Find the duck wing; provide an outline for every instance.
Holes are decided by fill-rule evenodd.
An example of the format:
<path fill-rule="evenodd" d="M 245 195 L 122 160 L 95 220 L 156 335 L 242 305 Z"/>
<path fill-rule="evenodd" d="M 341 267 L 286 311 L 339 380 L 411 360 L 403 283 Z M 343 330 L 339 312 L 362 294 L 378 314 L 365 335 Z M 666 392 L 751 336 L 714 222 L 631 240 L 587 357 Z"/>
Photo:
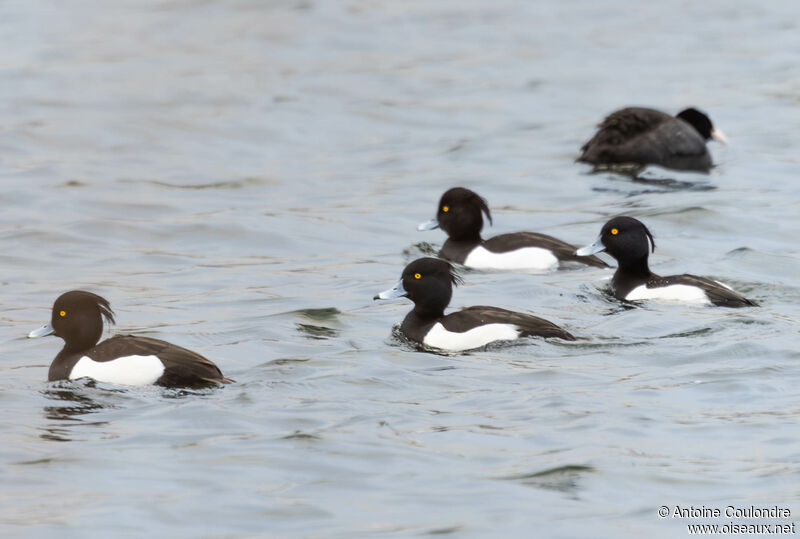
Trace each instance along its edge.
<path fill-rule="evenodd" d="M 648 108 L 638 107 L 627 107 L 614 112 L 607 116 L 598 126 L 598 130 L 592 138 L 581 147 L 583 154 L 579 160 L 586 160 L 598 157 L 599 149 L 620 147 L 650 131 L 673 117 L 663 112 Z"/>
<path fill-rule="evenodd" d="M 561 261 L 572 261 L 598 267 L 609 267 L 604 261 L 594 255 L 586 256 L 578 256 L 574 254 L 577 247 L 551 236 L 530 232 L 518 232 L 495 236 L 484 241 L 483 245 L 486 249 L 495 253 L 502 253 L 528 247 L 537 247 L 549 250 Z"/>
<path fill-rule="evenodd" d="M 147 337 L 124 335 L 117 335 L 100 343 L 88 351 L 85 355 L 98 362 L 111 361 L 121 357 L 134 355 L 159 357 L 164 366 L 164 373 L 154 384 L 165 386 L 189 386 L 207 383 L 229 383 L 233 381 L 224 377 L 219 368 L 211 361 L 192 351 L 164 341 Z"/>
<path fill-rule="evenodd" d="M 706 142 L 695 128 L 680 118 L 672 118 L 644 135 L 635 142 L 636 148 L 625 149 L 631 154 L 638 152 L 642 155 L 646 155 L 650 163 L 656 164 L 675 169 L 708 171 L 711 167 L 711 157 L 706 146 Z"/>
<path fill-rule="evenodd" d="M 575 337 L 565 330 L 547 320 L 534 316 L 489 306 L 473 306 L 444 316 L 439 321 L 447 331 L 462 333 L 479 326 L 489 324 L 512 324 L 518 327 L 521 336 L 557 337 L 566 340 L 575 341 Z"/>
<path fill-rule="evenodd" d="M 647 283 L 648 288 L 653 287 L 675 285 L 685 285 L 698 287 L 703 290 L 714 305 L 728 307 L 734 307 L 757 306 L 757 303 L 744 297 L 728 287 L 716 281 L 707 278 L 689 274 L 683 274 L 663 277 L 653 276 Z"/>

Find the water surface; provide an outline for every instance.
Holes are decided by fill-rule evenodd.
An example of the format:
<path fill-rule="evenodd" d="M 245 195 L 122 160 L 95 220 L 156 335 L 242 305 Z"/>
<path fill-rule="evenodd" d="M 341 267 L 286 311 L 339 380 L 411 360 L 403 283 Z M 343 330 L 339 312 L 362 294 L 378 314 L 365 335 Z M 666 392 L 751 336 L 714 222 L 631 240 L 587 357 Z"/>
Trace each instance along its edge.
<path fill-rule="evenodd" d="M 658 506 L 785 506 L 800 515 L 798 316 L 800 263 L 797 186 L 800 137 L 800 33 L 795 2 L 539 2 L 125 1 L 108 4 L 40 1 L 0 5 L 0 71 L 0 260 L 2 267 L 0 318 L 0 530 L 6 536 L 248 536 L 369 537 L 444 534 L 471 537 L 680 536 L 687 521 L 657 518 Z M 759 308 L 739 310 L 650 305 L 624 310 L 601 291 L 611 271 L 589 268 L 546 274 L 468 272 L 451 305 L 491 304 L 544 316 L 586 339 L 578 343 L 536 341 L 453 356 L 422 353 L 392 335 L 409 303 L 372 303 L 371 296 L 395 283 L 405 263 L 442 245 L 442 231 L 416 233 L 415 225 L 433 216 L 440 193 L 459 184 L 487 197 L 496 222 L 488 234 L 534 229 L 580 245 L 593 241 L 605 219 L 623 212 L 646 221 L 657 238 L 652 269 L 661 274 L 689 272 L 721 279 L 761 303 Z M 111 299 L 119 324 L 110 331 L 164 338 L 213 358 L 238 384 L 201 392 L 46 382 L 47 366 L 60 347 L 58 338 L 27 341 L 26 333 L 46 321 L 54 298 L 73 288 L 87 288 Z M 705 109 L 730 138 L 730 147 L 710 145 L 717 167 L 708 175 L 650 170 L 638 181 L 574 164 L 578 148 L 606 112 L 634 103 L 675 112 L 691 104 Z"/>

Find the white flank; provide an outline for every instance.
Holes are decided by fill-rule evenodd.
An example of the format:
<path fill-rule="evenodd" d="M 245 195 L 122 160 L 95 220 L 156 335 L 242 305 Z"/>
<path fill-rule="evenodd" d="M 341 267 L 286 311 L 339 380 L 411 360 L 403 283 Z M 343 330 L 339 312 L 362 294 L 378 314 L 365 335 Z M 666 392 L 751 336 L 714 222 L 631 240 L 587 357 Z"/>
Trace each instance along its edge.
<path fill-rule="evenodd" d="M 107 362 L 97 362 L 86 356 L 82 357 L 75 365 L 70 373 L 69 378 L 73 380 L 84 377 L 88 377 L 97 381 L 125 385 L 147 385 L 152 384 L 161 377 L 165 369 L 163 364 L 157 356 L 143 356 L 133 355 L 121 357 Z"/>
<path fill-rule="evenodd" d="M 503 253 L 493 253 L 482 246 L 478 246 L 470 252 L 463 265 L 480 269 L 504 269 L 515 270 L 524 269 L 547 270 L 556 268 L 559 262 L 552 252 L 546 249 L 535 247 L 527 247 Z"/>
<path fill-rule="evenodd" d="M 688 285 L 678 284 L 664 287 L 652 288 L 648 288 L 644 285 L 640 285 L 634 289 L 624 298 L 631 301 L 642 300 L 655 300 L 694 303 L 710 305 L 711 303 L 708 297 L 704 291 L 697 287 Z"/>
<path fill-rule="evenodd" d="M 510 324 L 495 323 L 479 326 L 462 333 L 449 331 L 438 321 L 425 336 L 422 344 L 440 349 L 452 351 L 460 351 L 478 348 L 492 342 L 502 340 L 513 340 L 519 338 L 519 330 L 517 326 Z"/>

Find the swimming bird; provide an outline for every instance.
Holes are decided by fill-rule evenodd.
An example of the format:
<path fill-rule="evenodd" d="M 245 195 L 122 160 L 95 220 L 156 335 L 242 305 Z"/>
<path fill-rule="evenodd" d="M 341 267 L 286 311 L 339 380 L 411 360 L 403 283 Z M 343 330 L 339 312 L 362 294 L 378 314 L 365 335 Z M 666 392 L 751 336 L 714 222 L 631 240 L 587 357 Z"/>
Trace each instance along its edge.
<path fill-rule="evenodd" d="M 674 117 L 655 109 L 638 107 L 627 107 L 611 113 L 599 124 L 597 133 L 583 145 L 578 161 L 599 165 L 658 165 L 666 168 L 707 172 L 712 166 L 711 157 L 705 143 L 711 138 L 727 145 L 727 139 L 720 130 L 715 128 L 706 114 L 694 108 L 687 108 Z"/>
<path fill-rule="evenodd" d="M 556 337 L 571 341 L 576 340 L 573 335 L 549 321 L 530 315 L 488 306 L 475 306 L 445 315 L 444 311 L 452 298 L 452 287 L 459 282 L 450 264 L 444 260 L 426 257 L 415 260 L 406 266 L 398 283 L 392 288 L 374 296 L 374 300 L 386 300 L 407 296 L 414 304 L 414 308 L 405 317 L 400 328 L 401 332 L 410 339 L 427 346 L 448 351 L 461 351 L 478 348 L 495 341 L 515 340 L 527 336 Z"/>
<path fill-rule="evenodd" d="M 470 267 L 480 269 L 514 269 L 549 270 L 557 268 L 560 263 L 571 262 L 600 267 L 609 267 L 606 263 L 594 256 L 582 257 L 574 255 L 575 246 L 550 236 L 531 232 L 518 232 L 499 235 L 485 240 L 480 235 L 483 225 L 483 213 L 492 224 L 492 219 L 487 201 L 471 190 L 459 186 L 448 190 L 443 194 L 438 205 L 436 218 L 421 224 L 416 228 L 420 231 L 441 228 L 449 236 L 439 252 L 440 257 Z"/>
<path fill-rule="evenodd" d="M 578 254 L 586 255 L 605 251 L 617 260 L 618 267 L 611 281 L 611 290 L 617 299 L 630 301 L 651 299 L 652 300 L 673 301 L 732 307 L 756 306 L 755 302 L 742 296 L 726 285 L 710 279 L 689 274 L 675 275 L 663 277 L 651 272 L 648 265 L 649 253 L 655 249 L 653 236 L 644 224 L 634 218 L 626 216 L 619 216 L 608 221 L 602 228 L 600 235 L 594 243 L 578 250 Z"/>
<path fill-rule="evenodd" d="M 145 337 L 122 335 L 114 336 L 98 344 L 103 331 L 103 318 L 109 323 L 114 323 L 114 314 L 107 300 L 91 292 L 76 290 L 62 294 L 53 305 L 50 323 L 29 333 L 28 337 L 33 338 L 54 335 L 64 339 L 64 346 L 50 365 L 48 377 L 49 381 L 68 379 L 73 380 L 86 377 L 102 382 L 127 385 L 151 385 L 182 387 L 234 382 L 224 376 L 215 364 L 197 353 L 161 340 Z"/>

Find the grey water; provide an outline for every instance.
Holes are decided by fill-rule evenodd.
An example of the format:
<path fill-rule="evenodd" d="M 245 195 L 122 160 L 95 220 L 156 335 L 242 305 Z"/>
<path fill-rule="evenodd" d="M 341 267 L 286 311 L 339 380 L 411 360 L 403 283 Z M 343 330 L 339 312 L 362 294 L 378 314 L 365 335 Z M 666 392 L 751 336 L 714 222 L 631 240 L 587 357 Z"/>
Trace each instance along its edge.
<path fill-rule="evenodd" d="M 726 523 L 733 520 L 659 518 L 658 507 L 787 506 L 794 521 L 800 513 L 800 396 L 799 299 L 800 12 L 795 1 L 579 1 L 147 0 L 108 2 L 35 0 L 0 3 L 0 505 L 0 534 L 9 537 L 395 537 L 441 535 L 464 537 L 683 537 L 689 522 Z M 406 262 L 436 251 L 445 239 L 442 231 L 416 232 L 415 225 L 432 217 L 440 194 L 453 185 L 469 187 L 487 198 L 495 219 L 487 235 L 523 230 L 548 233 L 578 245 L 592 242 L 608 217 L 624 213 L 642 219 L 655 234 L 654 271 L 663 274 L 690 272 L 723 280 L 761 305 L 742 310 L 651 304 L 625 309 L 602 291 L 613 271 L 587 267 L 544 274 L 467 271 L 450 307 L 489 304 L 543 316 L 585 339 L 575 343 L 537 340 L 450 356 L 418 351 L 393 333 L 411 303 L 373 303 L 372 295 L 393 285 Z M 212 358 L 237 384 L 201 391 L 131 388 L 84 382 L 47 383 L 47 367 L 62 345 L 57 338 L 26 340 L 26 333 L 47 321 L 54 298 L 79 287 L 109 298 L 119 323 L 104 334 L 133 333 L 164 339 Z M 605 114 L 624 105 L 654 106 L 674 113 L 691 104 L 707 111 L 731 145 L 709 144 L 716 166 L 708 175 L 650 169 L 636 180 L 575 164 L 579 148 Z"/>

